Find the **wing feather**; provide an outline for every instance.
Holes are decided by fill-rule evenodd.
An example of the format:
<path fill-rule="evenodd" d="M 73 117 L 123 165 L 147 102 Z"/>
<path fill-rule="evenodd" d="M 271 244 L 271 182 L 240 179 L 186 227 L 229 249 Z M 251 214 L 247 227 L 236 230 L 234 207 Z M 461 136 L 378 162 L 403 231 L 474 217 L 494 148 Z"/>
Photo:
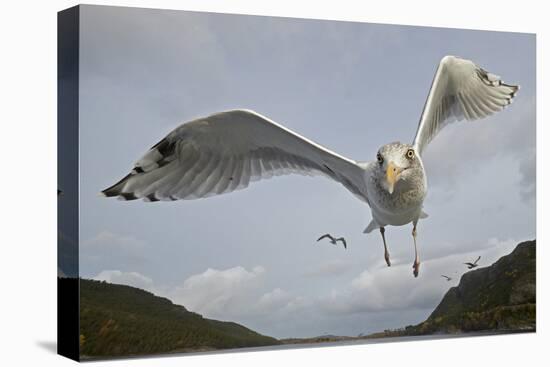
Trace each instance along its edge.
<path fill-rule="evenodd" d="M 251 159 L 251 175 L 252 181 L 256 181 L 260 179 L 261 179 L 262 173 L 261 163 L 259 158 L 254 154 L 252 154 Z"/>
<path fill-rule="evenodd" d="M 294 173 L 306 175 L 324 175 L 342 184 L 355 195 L 367 202 L 363 168 L 356 162 L 341 156 L 252 111 L 244 110 L 234 110 L 215 114 L 182 124 L 149 150 L 135 165 L 132 172 L 114 185 L 102 191 L 105 196 L 117 196 L 127 200 L 142 198 L 147 201 L 153 201 L 202 198 L 247 188 L 251 182 L 276 176 Z"/>
<path fill-rule="evenodd" d="M 239 179 L 239 185 L 236 189 L 243 189 L 247 187 L 248 187 L 250 180 L 250 167 L 251 161 L 250 157 L 245 157 L 243 160 L 243 168 L 241 176 Z"/>
<path fill-rule="evenodd" d="M 235 157 L 233 156 L 229 156 L 225 167 L 221 167 L 220 169 L 223 170 L 223 173 L 218 184 L 216 188 L 216 194 L 221 194 L 226 193 L 230 183 L 230 178 L 232 173 L 234 169 L 235 161 Z"/>
<path fill-rule="evenodd" d="M 463 120 L 477 120 L 498 112 L 510 104 L 520 87 L 503 83 L 497 75 L 489 73 L 476 65 L 471 61 L 452 56 L 445 56 L 441 61 L 435 74 L 429 94 L 424 107 L 413 145 L 420 155 L 425 148 L 441 129 L 451 122 Z"/>

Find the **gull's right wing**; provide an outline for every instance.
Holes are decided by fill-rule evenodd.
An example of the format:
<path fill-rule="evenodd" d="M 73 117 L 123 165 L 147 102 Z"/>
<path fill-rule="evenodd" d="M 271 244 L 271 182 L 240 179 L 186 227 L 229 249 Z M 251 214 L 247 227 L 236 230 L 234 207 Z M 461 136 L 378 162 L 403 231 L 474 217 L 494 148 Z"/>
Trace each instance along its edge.
<path fill-rule="evenodd" d="M 367 202 L 364 169 L 357 162 L 339 155 L 252 111 L 244 110 L 233 110 L 215 114 L 194 120 L 179 126 L 153 147 L 137 162 L 131 172 L 117 183 L 101 192 L 106 196 L 113 196 L 128 200 L 142 198 L 147 201 L 194 199 L 227 193 L 248 187 L 251 182 L 279 175 L 294 173 L 306 175 L 324 175 L 340 183 L 359 198 Z"/>

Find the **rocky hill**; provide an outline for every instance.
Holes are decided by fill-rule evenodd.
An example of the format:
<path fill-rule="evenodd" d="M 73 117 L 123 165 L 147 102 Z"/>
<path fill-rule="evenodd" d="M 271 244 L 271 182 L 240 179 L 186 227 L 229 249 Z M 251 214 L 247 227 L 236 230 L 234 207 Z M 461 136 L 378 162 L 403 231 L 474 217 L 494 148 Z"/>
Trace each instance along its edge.
<path fill-rule="evenodd" d="M 195 351 L 202 351 L 231 348 L 262 346 L 279 344 L 278 340 L 262 335 L 234 322 L 225 322 L 203 318 L 201 315 L 188 311 L 182 306 L 174 304 L 169 300 L 137 288 L 92 280 L 80 279 L 80 352 L 84 358 L 123 356 Z"/>
<path fill-rule="evenodd" d="M 409 326 L 405 328 L 405 335 L 483 331 L 534 331 L 536 327 L 536 240 L 519 243 L 511 254 L 502 257 L 489 267 L 476 269 L 466 273 L 462 277 L 458 286 L 451 288 L 427 320 L 415 326 Z"/>

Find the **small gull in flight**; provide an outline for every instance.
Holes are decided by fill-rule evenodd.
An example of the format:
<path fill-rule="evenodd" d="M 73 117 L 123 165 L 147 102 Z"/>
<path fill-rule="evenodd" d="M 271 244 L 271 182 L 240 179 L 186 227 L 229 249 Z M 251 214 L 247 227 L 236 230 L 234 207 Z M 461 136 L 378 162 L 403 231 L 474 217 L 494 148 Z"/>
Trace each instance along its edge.
<path fill-rule="evenodd" d="M 441 275 L 441 277 L 445 278 L 447 281 L 451 281 L 453 279 L 450 277 L 445 275 Z"/>
<path fill-rule="evenodd" d="M 125 177 L 101 192 L 106 196 L 127 200 L 141 199 L 151 202 L 198 199 L 245 189 L 252 182 L 284 174 L 323 175 L 338 182 L 371 208 L 372 219 L 364 232 L 369 233 L 378 228 L 382 236 L 386 265 L 391 266 L 385 235 L 385 226 L 401 226 L 411 223 L 415 254 L 413 266 L 413 275 L 418 277 L 420 262 L 416 242 L 418 221 L 428 216 L 422 209 L 428 191 L 427 180 L 422 157 L 427 146 L 444 127 L 455 121 L 480 119 L 502 110 L 511 103 L 519 87 L 503 83 L 498 76 L 490 73 L 468 60 L 453 56 L 445 56 L 437 67 L 412 144 L 395 142 L 379 147 L 374 161 L 356 161 L 338 154 L 253 111 L 240 109 L 221 112 L 187 122 L 176 128 L 151 148 Z M 382 123 L 371 120 L 366 113 L 364 119 L 356 123 Z M 439 159 L 446 159 L 442 154 Z"/>
<path fill-rule="evenodd" d="M 463 264 L 466 265 L 467 265 L 468 269 L 472 269 L 478 266 L 478 261 L 480 260 L 481 256 L 477 256 L 479 257 L 472 263 L 473 262 L 467 262 Z"/>
<path fill-rule="evenodd" d="M 325 234 L 317 239 L 317 242 L 325 238 L 329 238 L 330 242 L 335 245 L 337 245 L 337 241 L 341 241 L 345 249 L 347 249 L 347 244 L 344 237 L 336 238 L 329 234 Z"/>

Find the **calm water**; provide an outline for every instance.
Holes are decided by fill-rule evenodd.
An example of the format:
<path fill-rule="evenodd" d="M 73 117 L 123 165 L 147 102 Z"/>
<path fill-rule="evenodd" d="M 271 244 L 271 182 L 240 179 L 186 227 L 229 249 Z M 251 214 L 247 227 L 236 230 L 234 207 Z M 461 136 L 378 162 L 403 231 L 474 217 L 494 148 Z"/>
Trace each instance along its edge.
<path fill-rule="evenodd" d="M 146 356 L 132 356 L 108 358 L 97 358 L 93 357 L 89 359 L 84 358 L 83 361 L 113 360 L 112 359 L 152 358 L 177 357 L 192 355 L 204 355 L 228 353 L 254 352 L 261 351 L 270 351 L 309 348 L 319 348 L 339 346 L 364 345 L 384 343 L 407 342 L 436 340 L 458 338 L 483 336 L 506 335 L 522 333 L 532 333 L 532 330 L 526 331 L 519 330 L 515 331 L 497 331 L 475 332 L 456 334 L 438 334 L 419 336 L 390 337 L 367 339 L 358 339 L 330 342 L 312 343 L 286 344 L 273 346 L 227 349 L 222 349 L 213 351 L 163 354 Z"/>
<path fill-rule="evenodd" d="M 534 331 L 496 331 L 474 332 L 455 334 L 437 334 L 417 336 L 387 337 L 368 339 L 357 339 L 332 342 L 311 343 L 293 344 L 288 344 L 273 346 L 246 348 L 227 350 L 227 352 L 261 351 L 266 350 L 279 350 L 290 349 L 309 348 L 356 345 L 363 345 L 385 343 L 419 341 L 436 340 L 467 337 L 503 335 L 533 332 Z M 226 350 L 222 350 L 221 352 L 226 352 Z"/>

